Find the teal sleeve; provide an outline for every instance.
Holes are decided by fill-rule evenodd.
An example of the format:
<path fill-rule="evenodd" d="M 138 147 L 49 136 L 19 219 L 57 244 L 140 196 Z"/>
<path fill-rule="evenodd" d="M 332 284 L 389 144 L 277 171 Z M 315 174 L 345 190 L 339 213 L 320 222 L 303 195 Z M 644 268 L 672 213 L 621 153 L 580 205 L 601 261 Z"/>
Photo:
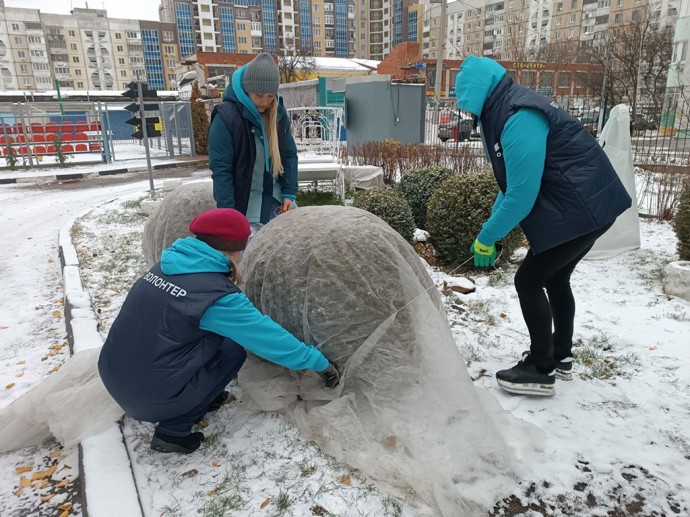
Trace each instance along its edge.
<path fill-rule="evenodd" d="M 500 206 L 504 198 L 503 193 L 499 190 L 493 206 L 492 209 L 492 214 L 496 212 Z"/>
<path fill-rule="evenodd" d="M 507 187 L 502 199 L 496 201 L 491 217 L 485 222 L 477 238 L 482 244 L 489 246 L 503 238 L 519 224 L 532 210 L 540 188 L 544 167 L 549 126 L 546 117 L 536 110 L 522 109 L 506 121 L 500 140 L 505 162 Z"/>
<path fill-rule="evenodd" d="M 234 208 L 235 204 L 233 174 L 233 165 L 234 154 L 232 137 L 227 129 L 220 116 L 215 116 L 209 130 L 208 142 L 209 162 L 209 167 L 212 172 L 213 190 L 216 203 L 218 208 Z"/>
<path fill-rule="evenodd" d="M 261 313 L 243 293 L 234 293 L 221 298 L 207 309 L 200 322 L 200 328 L 229 338 L 256 355 L 279 365 L 295 370 L 310 370 L 323 371 L 328 367 L 329 362 L 319 350 L 300 341 L 269 317 Z"/>
<path fill-rule="evenodd" d="M 298 189 L 298 154 L 296 144 L 291 132 L 289 119 L 288 124 L 284 153 L 281 157 L 282 160 L 283 170 L 281 185 L 282 199 L 290 199 L 295 201 Z"/>

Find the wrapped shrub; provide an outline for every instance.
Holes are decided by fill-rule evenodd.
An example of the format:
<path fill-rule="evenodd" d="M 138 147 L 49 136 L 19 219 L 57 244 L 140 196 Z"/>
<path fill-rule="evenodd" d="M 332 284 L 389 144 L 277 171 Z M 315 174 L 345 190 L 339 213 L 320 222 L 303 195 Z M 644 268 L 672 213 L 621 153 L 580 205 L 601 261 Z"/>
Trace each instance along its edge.
<path fill-rule="evenodd" d="M 490 217 L 492 207 L 498 192 L 498 187 L 492 173 L 467 173 L 453 176 L 447 180 L 438 188 L 429 201 L 427 216 L 427 229 L 439 259 L 448 266 L 456 266 L 466 261 L 471 257 L 470 246 L 480 231 L 483 223 Z M 524 243 L 524 235 L 518 227 L 501 241 L 503 246 L 502 257 L 507 260 L 516 248 Z"/>
<path fill-rule="evenodd" d="M 379 217 L 408 241 L 412 239 L 415 227 L 414 221 L 410 207 L 405 199 L 393 191 L 388 189 L 375 189 L 359 193 L 354 197 L 353 206 L 367 211 Z"/>
<path fill-rule="evenodd" d="M 398 192 L 406 199 L 410 207 L 417 228 L 426 229 L 426 221 L 427 207 L 429 200 L 433 194 L 445 180 L 449 178 L 453 175 L 453 171 L 445 167 L 436 165 L 414 170 L 404 174 L 397 188 Z"/>

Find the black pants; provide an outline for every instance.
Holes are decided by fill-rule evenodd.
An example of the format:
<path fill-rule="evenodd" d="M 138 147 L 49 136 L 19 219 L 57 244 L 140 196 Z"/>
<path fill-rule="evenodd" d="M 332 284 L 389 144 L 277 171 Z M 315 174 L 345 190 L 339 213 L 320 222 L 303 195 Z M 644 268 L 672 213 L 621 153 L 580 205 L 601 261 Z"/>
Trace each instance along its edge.
<path fill-rule="evenodd" d="M 516 273 L 514 281 L 524 319 L 530 335 L 530 357 L 540 371 L 546 372 L 555 369 L 556 362 L 571 355 L 572 341 L 574 328 L 575 302 L 570 283 L 570 278 L 576 266 L 590 250 L 597 239 L 611 227 L 613 222 L 605 227 L 537 254 L 530 250 Z"/>

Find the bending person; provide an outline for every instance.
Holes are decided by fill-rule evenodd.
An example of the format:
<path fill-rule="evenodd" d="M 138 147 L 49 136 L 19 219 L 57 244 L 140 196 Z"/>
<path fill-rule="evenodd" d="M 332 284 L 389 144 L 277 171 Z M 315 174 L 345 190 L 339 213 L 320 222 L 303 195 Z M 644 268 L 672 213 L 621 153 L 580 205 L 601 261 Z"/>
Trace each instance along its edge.
<path fill-rule="evenodd" d="M 218 208 L 234 208 L 245 214 L 251 225 L 257 227 L 268 222 L 276 215 L 293 209 L 298 187 L 297 152 L 295 142 L 291 134 L 289 117 L 277 94 L 280 81 L 279 70 L 270 54 L 262 53 L 246 65 L 233 73 L 231 86 L 225 90 L 223 102 L 213 110 L 209 132 L 209 164 L 212 174 L 215 200 Z"/>
<path fill-rule="evenodd" d="M 217 410 L 227 398 L 226 386 L 236 375 L 246 359 L 245 348 L 265 359 L 294 370 L 313 370 L 320 372 L 328 387 L 334 387 L 340 379 L 337 370 L 320 351 L 301 342 L 268 317 L 260 313 L 236 285 L 238 260 L 251 232 L 247 219 L 235 209 L 213 209 L 201 213 L 192 220 L 189 229 L 195 236 L 177 240 L 163 252 L 161 261 L 134 284 L 110 330 L 99 357 L 98 369 L 106 389 L 128 415 L 138 420 L 158 422 L 151 444 L 152 449 L 162 452 L 190 453 L 198 449 L 204 439 L 203 433 L 190 431 L 206 412 Z"/>
<path fill-rule="evenodd" d="M 570 278 L 576 266 L 597 240 L 631 204 L 631 199 L 602 148 L 577 120 L 534 90 L 513 83 L 502 66 L 492 59 L 470 56 L 463 63 L 456 81 L 458 107 L 473 114 L 480 124 L 482 136 L 500 191 L 494 204 L 491 217 L 486 221 L 471 248 L 476 266 L 484 267 L 493 266 L 496 255 L 495 244 L 520 224 L 531 248 L 515 275 L 515 286 L 530 337 L 530 349 L 516 366 L 496 373 L 498 384 L 507 391 L 520 394 L 551 395 L 555 394 L 555 376 L 568 381 L 572 376 L 572 343 L 575 309 L 575 302 L 570 284 Z"/>

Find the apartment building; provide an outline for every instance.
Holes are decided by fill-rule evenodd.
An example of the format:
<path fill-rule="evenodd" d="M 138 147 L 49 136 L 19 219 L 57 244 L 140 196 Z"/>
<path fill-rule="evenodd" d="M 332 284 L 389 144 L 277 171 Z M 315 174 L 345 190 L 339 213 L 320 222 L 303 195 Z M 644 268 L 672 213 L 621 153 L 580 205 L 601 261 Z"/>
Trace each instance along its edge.
<path fill-rule="evenodd" d="M 106 10 L 74 8 L 71 15 L 44 13 L 36 9 L 6 8 L 0 0 L 0 86 L 6 90 L 52 90 L 56 88 L 82 90 L 123 90 L 131 80 L 152 80 L 151 86 L 160 89 L 174 89 L 175 83 L 174 70 L 179 59 L 176 27 L 174 23 L 153 22 L 108 18 Z"/>

